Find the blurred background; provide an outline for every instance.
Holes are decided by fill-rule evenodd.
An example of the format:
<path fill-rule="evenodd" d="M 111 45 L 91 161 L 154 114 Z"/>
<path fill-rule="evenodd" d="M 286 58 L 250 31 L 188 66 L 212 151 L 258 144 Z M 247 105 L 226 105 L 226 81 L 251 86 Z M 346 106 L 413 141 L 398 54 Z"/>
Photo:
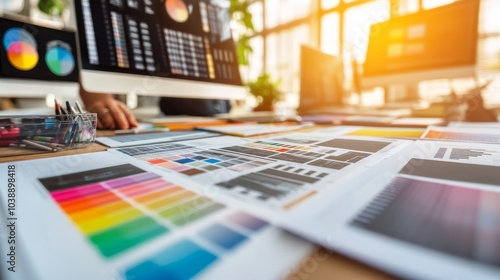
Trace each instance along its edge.
<path fill-rule="evenodd" d="M 254 81 L 265 73 L 278 82 L 278 88 L 285 94 L 276 105 L 276 108 L 295 108 L 299 107 L 301 45 L 307 45 L 323 52 L 356 63 L 344 63 L 344 87 L 347 93 L 347 103 L 365 106 L 376 106 L 384 104 L 384 93 L 389 89 L 381 87 L 375 87 L 356 89 L 353 67 L 362 66 L 365 61 L 370 35 L 370 28 L 372 24 L 403 16 L 420 13 L 457 1 L 449 0 L 227 0 L 232 16 L 232 27 L 240 56 L 240 69 L 244 83 Z M 459 95 L 468 91 L 480 82 L 490 81 L 489 87 L 481 93 L 487 108 L 500 108 L 500 21 L 496 18 L 500 13 L 500 0 L 480 0 L 479 25 L 477 40 L 477 77 L 429 80 L 421 81 L 415 86 L 418 96 L 425 100 L 436 100 L 453 92 Z M 66 0 L 0 0 L 0 10 L 29 17 L 36 22 L 57 26 L 71 26 L 71 10 Z M 139 97 L 137 102 L 130 107 L 155 104 L 155 97 Z M 256 103 L 253 96 L 249 94 L 246 103 L 250 107 Z M 348 93 L 362 90 L 362 94 L 350 94 Z"/>

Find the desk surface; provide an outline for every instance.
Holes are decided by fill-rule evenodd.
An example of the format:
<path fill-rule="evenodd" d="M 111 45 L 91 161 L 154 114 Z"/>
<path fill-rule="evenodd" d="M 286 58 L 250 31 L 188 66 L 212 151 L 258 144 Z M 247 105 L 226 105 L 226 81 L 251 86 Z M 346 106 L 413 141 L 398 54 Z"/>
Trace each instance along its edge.
<path fill-rule="evenodd" d="M 385 273 L 334 252 L 331 252 L 317 246 L 310 255 L 289 274 L 286 278 L 292 280 L 298 280 L 331 279 L 396 279 Z M 28 155 L 5 157 L 0 157 L 0 163 L 36 159 L 60 156 L 97 152 L 106 150 L 105 146 L 96 143 L 86 148 L 63 151 L 55 153 L 45 153 Z M 106 136 L 113 135 L 112 131 L 99 131 L 97 136 Z"/>

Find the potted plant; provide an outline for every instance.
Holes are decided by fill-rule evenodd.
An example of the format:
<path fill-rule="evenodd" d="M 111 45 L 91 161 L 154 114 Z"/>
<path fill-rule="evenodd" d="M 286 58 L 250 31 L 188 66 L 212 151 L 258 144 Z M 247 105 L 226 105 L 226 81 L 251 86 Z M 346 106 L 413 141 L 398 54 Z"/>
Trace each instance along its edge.
<path fill-rule="evenodd" d="M 54 16 L 61 17 L 63 13 L 65 6 L 65 0 L 39 0 L 37 5 L 40 11 L 49 16 Z"/>
<path fill-rule="evenodd" d="M 284 94 L 279 88 L 280 80 L 273 81 L 270 75 L 265 73 L 258 77 L 255 81 L 248 82 L 246 85 L 249 91 L 256 99 L 257 105 L 254 109 L 254 111 L 273 111 L 275 103 L 284 99 Z"/>

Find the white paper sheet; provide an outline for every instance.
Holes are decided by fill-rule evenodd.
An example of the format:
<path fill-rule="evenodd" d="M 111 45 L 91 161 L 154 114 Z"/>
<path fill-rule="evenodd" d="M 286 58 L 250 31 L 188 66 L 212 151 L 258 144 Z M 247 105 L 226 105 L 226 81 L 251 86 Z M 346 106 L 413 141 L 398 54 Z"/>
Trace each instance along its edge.
<path fill-rule="evenodd" d="M 97 137 L 96 141 L 102 144 L 112 148 L 122 147 L 160 143 L 179 141 L 185 140 L 219 136 L 218 134 L 206 132 L 198 131 L 168 131 L 164 132 L 135 134 L 120 135 L 104 137 Z"/>
<path fill-rule="evenodd" d="M 9 192 L 5 180 L 0 183 L 2 212 L 15 222 L 15 273 L 4 269 L 8 256 L 2 252 L 2 279 L 134 279 L 151 278 L 155 271 L 175 274 L 178 278 L 191 274 L 202 279 L 221 279 L 227 277 L 234 279 L 275 279 L 283 277 L 312 250 L 312 245 L 262 222 L 262 218 L 251 213 L 239 204 L 217 194 L 203 194 L 200 185 L 175 175 L 162 176 L 152 167 L 138 161 L 131 163 L 130 159 L 115 156 L 108 152 L 18 162 L 0 165 L 0 174 L 14 174 L 15 192 Z M 15 193 L 16 204 L 9 209 L 6 203 L 10 193 Z M 2 234 L 0 241 L 3 248 L 8 245 L 8 236 Z M 121 226 L 141 220 L 143 222 L 127 229 Z M 150 263 L 143 263 L 156 254 L 160 254 Z M 184 205 L 176 211 L 169 212 L 176 205 Z M 180 199 L 179 194 L 189 196 Z M 134 278 L 136 273 L 141 273 L 138 278 Z M 173 195 L 164 193 L 172 191 Z"/>
<path fill-rule="evenodd" d="M 500 122 L 450 122 L 448 125 L 448 127 L 452 127 L 471 128 L 476 128 L 491 129 L 495 129 L 500 130 Z"/>
<path fill-rule="evenodd" d="M 229 136 L 163 144 L 114 149 L 110 152 L 144 161 L 169 174 L 175 174 L 204 185 L 207 189 L 246 203 L 253 206 L 261 206 L 256 209 L 268 209 L 267 214 L 273 216 L 293 210 L 297 207 L 305 207 L 309 203 L 325 189 L 335 188 L 339 196 L 353 190 L 348 186 L 343 186 L 341 182 L 368 180 L 370 178 L 361 175 L 375 165 L 395 155 L 412 141 L 405 140 L 383 139 L 376 138 L 332 137 L 326 134 L 310 133 L 297 133 L 256 140 L 252 140 Z"/>
<path fill-rule="evenodd" d="M 283 123 L 271 124 L 241 124 L 231 125 L 211 126 L 207 126 L 199 127 L 196 129 L 207 131 L 220 133 L 228 135 L 238 136 L 242 137 L 246 137 L 262 135 L 293 131 L 309 127 L 311 127 L 315 124 L 311 122 L 310 123 L 292 124 Z"/>
<path fill-rule="evenodd" d="M 500 149 L 497 145 L 419 140 L 399 156 L 371 169 L 372 179 L 338 203 L 332 205 L 330 195 L 325 193 L 321 201 L 316 201 L 316 206 L 293 213 L 284 221 L 283 226 L 294 232 L 331 249 L 391 272 L 404 278 L 419 279 L 498 279 L 500 275 L 500 257 L 498 249 L 500 245 L 500 190 Z"/>

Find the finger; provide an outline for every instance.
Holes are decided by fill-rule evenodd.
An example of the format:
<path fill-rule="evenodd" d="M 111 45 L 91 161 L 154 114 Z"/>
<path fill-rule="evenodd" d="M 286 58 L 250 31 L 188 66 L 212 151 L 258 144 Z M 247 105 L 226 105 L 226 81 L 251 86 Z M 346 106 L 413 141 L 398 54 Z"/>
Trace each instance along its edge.
<path fill-rule="evenodd" d="M 114 116 L 113 116 L 111 111 L 110 110 L 106 108 L 102 108 L 98 114 L 100 120 L 102 124 L 102 128 L 105 129 L 115 129 L 116 125 L 115 124 Z"/>
<path fill-rule="evenodd" d="M 116 102 L 109 103 L 108 106 L 111 115 L 113 119 L 114 129 L 127 129 L 130 127 L 127 119 L 121 107 L 118 105 L 119 103 L 115 101 Z"/>
<path fill-rule="evenodd" d="M 122 109 L 125 116 L 126 117 L 130 127 L 138 127 L 138 124 L 135 117 L 130 111 L 126 105 L 122 103 L 119 103 L 119 105 Z"/>
<path fill-rule="evenodd" d="M 103 129 L 103 125 L 101 121 L 100 121 L 98 117 L 97 120 L 96 128 L 100 130 L 101 129 Z"/>
<path fill-rule="evenodd" d="M 105 113 L 104 114 L 105 109 L 104 105 L 99 103 L 96 103 L 91 106 L 89 106 L 87 107 L 87 111 L 90 113 L 97 113 L 97 123 L 96 125 L 97 129 L 104 129 L 105 127 L 101 119 Z"/>

